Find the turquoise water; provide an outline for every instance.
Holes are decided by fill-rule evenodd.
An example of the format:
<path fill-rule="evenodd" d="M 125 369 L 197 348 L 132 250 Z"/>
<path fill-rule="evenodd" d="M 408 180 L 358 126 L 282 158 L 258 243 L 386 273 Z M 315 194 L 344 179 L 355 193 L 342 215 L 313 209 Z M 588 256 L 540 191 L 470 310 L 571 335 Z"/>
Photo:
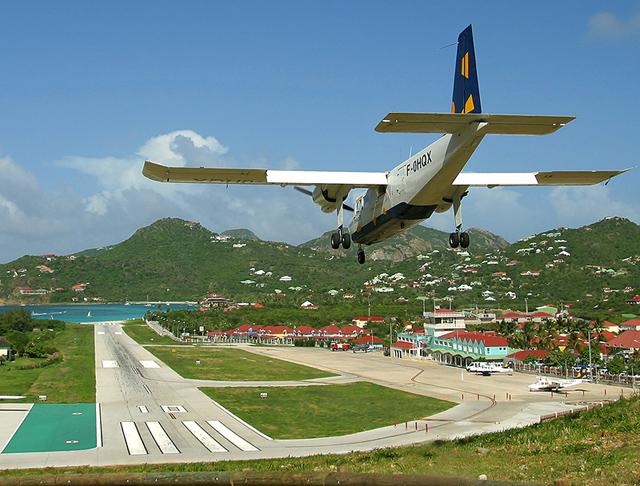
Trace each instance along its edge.
<path fill-rule="evenodd" d="M 157 311 L 159 305 L 155 304 L 148 306 L 141 304 L 132 304 L 128 305 L 120 304 L 107 304 L 81 305 L 63 305 L 21 306 L 21 308 L 29 310 L 33 318 L 48 319 L 58 319 L 63 321 L 76 323 L 85 322 L 95 322 L 118 321 L 141 318 L 149 311 Z M 194 305 L 186 304 L 161 304 L 162 311 L 171 310 L 195 309 Z M 0 313 L 3 313 L 18 306 L 0 306 Z"/>

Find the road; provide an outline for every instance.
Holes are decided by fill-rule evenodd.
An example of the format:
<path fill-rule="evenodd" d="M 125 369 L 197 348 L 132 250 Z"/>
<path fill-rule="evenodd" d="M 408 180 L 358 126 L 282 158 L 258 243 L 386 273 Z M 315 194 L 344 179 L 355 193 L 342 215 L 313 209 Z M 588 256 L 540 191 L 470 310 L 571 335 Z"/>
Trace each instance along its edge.
<path fill-rule="evenodd" d="M 100 405 L 100 447 L 82 451 L 14 454 L 0 454 L 0 469 L 91 465 L 96 466 L 131 464 L 253 459 L 337 453 L 411 444 L 438 439 L 448 439 L 524 426 L 538 422 L 541 416 L 573 409 L 582 405 L 615 399 L 621 389 L 594 384 L 584 384 L 564 394 L 528 392 L 527 385 L 535 381 L 535 377 L 523 374 L 484 376 L 470 374 L 463 370 L 431 363 L 400 360 L 382 356 L 378 353 L 331 352 L 323 348 L 239 346 L 248 351 L 333 372 L 335 377 L 297 382 L 226 382 L 184 379 L 124 333 L 120 324 L 95 324 L 97 401 Z M 389 426 L 346 436 L 297 440 L 273 440 L 239 419 L 211 400 L 197 389 L 204 386 L 254 386 L 264 387 L 353 382 L 363 380 L 409 392 L 456 402 L 457 406 L 437 415 L 406 424 L 395 425 L 391 416 Z M 0 448 L 4 446 L 19 423 L 20 410 L 4 411 L 0 411 Z"/>

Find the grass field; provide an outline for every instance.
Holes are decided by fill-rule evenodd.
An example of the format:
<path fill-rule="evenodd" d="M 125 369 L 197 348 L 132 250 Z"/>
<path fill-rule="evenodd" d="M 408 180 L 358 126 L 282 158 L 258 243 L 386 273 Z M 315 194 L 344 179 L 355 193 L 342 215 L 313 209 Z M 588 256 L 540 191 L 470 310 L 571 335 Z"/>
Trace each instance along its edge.
<path fill-rule="evenodd" d="M 56 347 L 64 357 L 64 361 L 46 367 L 27 370 L 10 370 L 4 367 L 0 368 L 0 394 L 23 395 L 28 397 L 21 402 L 38 402 L 39 395 L 47 395 L 47 401 L 55 403 L 86 403 L 95 402 L 95 368 L 94 345 L 94 326 L 67 323 L 66 330 L 58 334 L 51 342 L 52 346 Z M 31 362 L 43 361 L 30 359 Z M 14 367 L 24 363 L 18 362 Z"/>
<path fill-rule="evenodd" d="M 227 461 L 185 464 L 170 464 L 92 468 L 69 468 L 29 470 L 9 470 L 2 473 L 11 475 L 40 474 L 133 472 L 230 471 L 248 469 L 259 471 L 327 471 L 342 468 L 354 473 L 429 474 L 471 478 L 486 474 L 489 480 L 529 482 L 552 484 L 561 478 L 573 486 L 587 486 L 630 485 L 640 483 L 640 438 L 637 432 L 640 427 L 640 403 L 637 396 L 591 411 L 573 415 L 535 426 L 448 442 L 440 441 L 400 448 L 378 449 L 368 452 L 339 455 L 321 455 L 299 458 L 292 457 L 276 459 L 248 461 Z"/>
<path fill-rule="evenodd" d="M 122 325 L 123 330 L 138 343 L 144 345 L 154 344 L 165 345 L 179 345 L 178 343 L 169 337 L 159 335 L 153 330 L 142 320 L 135 320 Z"/>
<path fill-rule="evenodd" d="M 196 379 L 206 379 L 228 381 L 246 381 L 303 380 L 333 376 L 333 374 L 316 369 L 254 354 L 239 349 L 196 346 L 160 347 L 149 346 L 145 348 L 185 378 Z M 199 366 L 195 361 L 200 361 Z"/>
<path fill-rule="evenodd" d="M 391 389 L 366 382 L 351 383 L 353 384 L 297 387 L 257 388 L 200 388 L 204 393 L 262 432 L 275 439 L 309 438 L 342 435 L 359 432 L 393 424 L 395 419 L 404 426 L 404 422 L 436 414 L 449 408 L 455 404 L 444 401 Z M 268 397 L 263 400 L 260 396 L 260 392 L 267 392 Z"/>

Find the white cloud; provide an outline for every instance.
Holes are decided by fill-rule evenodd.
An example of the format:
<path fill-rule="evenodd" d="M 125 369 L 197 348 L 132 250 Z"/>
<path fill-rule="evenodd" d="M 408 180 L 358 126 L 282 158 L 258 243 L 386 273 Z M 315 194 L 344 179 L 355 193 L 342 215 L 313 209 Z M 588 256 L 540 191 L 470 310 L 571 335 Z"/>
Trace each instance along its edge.
<path fill-rule="evenodd" d="M 110 157 L 101 158 L 71 157 L 55 162 L 57 166 L 69 169 L 80 177 L 72 177 L 75 187 L 64 187 L 57 192 L 41 184 L 36 177 L 9 157 L 0 157 L 0 220 L 3 224 L 0 233 L 0 262 L 7 262 L 25 254 L 59 253 L 66 254 L 89 248 L 117 243 L 127 238 L 140 227 L 164 217 L 178 217 L 201 222 L 206 227 L 216 232 L 243 227 L 251 229 L 261 238 L 298 243 L 311 239 L 335 224 L 335 216 L 322 214 L 306 197 L 290 188 L 251 186 L 231 186 L 196 184 L 165 184 L 147 180 L 141 173 L 144 160 L 150 159 L 157 163 L 196 166 L 235 166 L 234 161 L 225 156 L 228 150 L 213 137 L 203 137 L 193 131 L 181 130 L 149 139 L 134 155 L 122 158 Z M 252 165 L 300 168 L 295 160 L 288 158 L 279 162 L 247 161 Z"/>
<path fill-rule="evenodd" d="M 609 186 L 598 185 L 593 186 L 557 187 L 550 192 L 549 198 L 557 217 L 565 221 L 574 221 L 573 225 L 581 225 L 588 224 L 601 219 L 606 216 L 620 216 L 637 221 L 640 214 L 638 207 L 634 205 L 630 205 L 613 199 L 614 192 Z"/>
<path fill-rule="evenodd" d="M 640 13 L 633 14 L 628 20 L 622 19 L 618 16 L 610 12 L 601 12 L 590 18 L 588 22 L 588 30 L 585 37 L 589 40 L 595 40 L 607 42 L 625 40 L 640 35 Z"/>
<path fill-rule="evenodd" d="M 227 152 L 228 148 L 223 146 L 212 136 L 204 138 L 192 130 L 179 130 L 150 139 L 138 150 L 138 155 L 147 160 L 165 165 L 180 166 L 190 165 L 195 166 L 218 166 L 219 158 Z"/>

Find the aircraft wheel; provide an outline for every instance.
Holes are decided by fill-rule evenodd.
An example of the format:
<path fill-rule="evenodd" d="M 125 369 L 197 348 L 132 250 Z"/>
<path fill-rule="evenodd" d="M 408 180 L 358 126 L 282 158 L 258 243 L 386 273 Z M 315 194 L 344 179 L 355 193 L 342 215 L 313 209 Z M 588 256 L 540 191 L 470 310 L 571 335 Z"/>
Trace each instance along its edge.
<path fill-rule="evenodd" d="M 349 233 L 343 233 L 342 238 L 342 245 L 345 250 L 350 248 L 351 244 L 351 238 Z"/>
<path fill-rule="evenodd" d="M 331 236 L 331 247 L 334 249 L 338 249 L 340 245 L 340 235 L 337 233 L 333 233 Z"/>
<path fill-rule="evenodd" d="M 357 259 L 358 257 L 358 263 L 360 264 L 364 264 L 365 260 L 365 255 L 364 250 L 360 249 L 359 251 L 358 249 Z"/>
<path fill-rule="evenodd" d="M 457 248 L 459 245 L 460 241 L 458 233 L 451 233 L 449 236 L 449 243 L 451 248 Z"/>
<path fill-rule="evenodd" d="M 459 234 L 459 239 L 460 247 L 465 248 L 469 247 L 470 242 L 470 238 L 468 234 L 469 233 L 463 232 Z"/>

